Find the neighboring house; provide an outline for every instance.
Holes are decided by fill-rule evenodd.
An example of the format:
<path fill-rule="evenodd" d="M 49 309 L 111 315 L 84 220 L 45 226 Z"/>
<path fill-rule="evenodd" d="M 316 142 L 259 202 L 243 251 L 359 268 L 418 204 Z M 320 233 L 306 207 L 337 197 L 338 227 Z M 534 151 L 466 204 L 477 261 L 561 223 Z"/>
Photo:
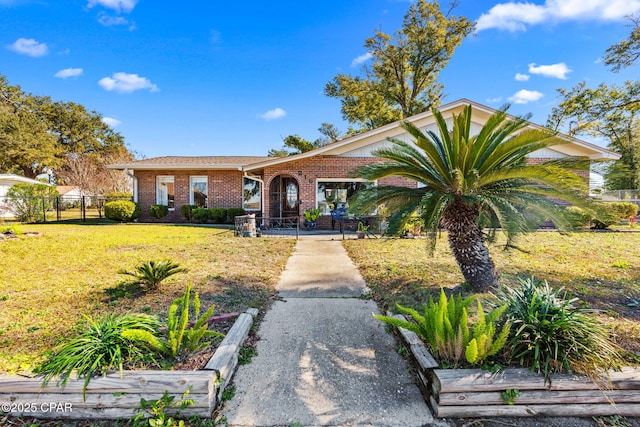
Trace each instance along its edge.
<path fill-rule="evenodd" d="M 36 180 L 13 174 L 0 174 L 0 218 L 6 218 L 14 216 L 9 210 L 7 205 L 6 196 L 8 191 L 13 185 L 21 183 L 34 184 L 47 184 L 43 182 Z"/>
<path fill-rule="evenodd" d="M 334 203 L 345 202 L 355 191 L 370 185 L 387 184 L 415 186 L 415 182 L 400 177 L 388 178 L 372 183 L 351 176 L 350 172 L 356 167 L 378 161 L 371 151 L 390 144 L 387 138 L 391 137 L 410 142 L 411 138 L 400 126 L 401 122 L 395 122 L 364 133 L 338 141 L 308 152 L 281 158 L 269 157 L 227 156 L 194 157 L 172 156 L 154 158 L 108 166 L 112 168 L 125 170 L 134 176 L 134 200 L 140 203 L 144 221 L 149 206 L 153 204 L 167 205 L 170 209 L 168 221 L 182 221 L 179 212 L 180 205 L 193 204 L 205 207 L 240 207 L 264 217 L 300 217 L 306 208 L 318 207 L 325 217 L 319 223 L 325 226 L 330 222 L 330 206 Z M 596 145 L 565 135 L 559 135 L 567 143 L 539 151 L 529 158 L 532 163 L 549 159 L 578 156 L 594 160 L 608 159 L 615 160 L 619 155 Z M 453 114 L 459 114 L 466 104 L 473 105 L 472 130 L 478 131 L 495 109 L 463 99 L 445 105 L 438 108 L 449 122 Z M 423 130 L 438 130 L 430 110 L 405 119 Z M 543 128 L 531 123 L 531 128 Z"/>

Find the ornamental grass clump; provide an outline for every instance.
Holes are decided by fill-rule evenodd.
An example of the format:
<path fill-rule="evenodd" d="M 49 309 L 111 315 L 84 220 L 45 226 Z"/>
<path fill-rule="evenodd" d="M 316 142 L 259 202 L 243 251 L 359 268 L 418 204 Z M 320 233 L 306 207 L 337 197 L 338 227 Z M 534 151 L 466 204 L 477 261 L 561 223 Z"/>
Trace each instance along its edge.
<path fill-rule="evenodd" d="M 83 394 L 92 376 L 105 374 L 109 370 L 118 369 L 121 373 L 125 365 L 140 363 L 155 363 L 154 353 L 149 348 L 146 342 L 130 338 L 141 333 L 152 335 L 157 334 L 160 324 L 155 317 L 142 314 L 127 314 L 123 315 L 111 314 L 96 320 L 84 314 L 86 323 L 76 336 L 65 343 L 53 353 L 49 357 L 35 372 L 44 375 L 43 386 L 57 376 L 61 385 L 65 386 L 74 371 L 77 378 L 84 377 Z"/>
<path fill-rule="evenodd" d="M 555 290 L 545 281 L 541 282 L 532 277 L 519 280 L 521 286 L 512 288 L 504 287 L 496 294 L 500 303 L 508 304 L 506 315 L 513 324 L 511 334 L 505 348 L 505 354 L 508 360 L 516 362 L 523 366 L 530 367 L 532 371 L 543 373 L 547 381 L 552 373 L 565 372 L 576 372 L 594 376 L 598 371 L 620 367 L 621 356 L 619 349 L 610 339 L 608 328 L 594 315 L 594 311 L 575 306 L 578 298 L 569 298 L 563 288 Z"/>
<path fill-rule="evenodd" d="M 486 314 L 479 299 L 477 303 L 477 311 L 474 323 L 469 320 L 468 308 L 473 301 L 473 297 L 463 298 L 459 295 L 447 298 L 442 288 L 439 299 L 436 303 L 431 296 L 428 303 L 424 305 L 424 315 L 415 310 L 396 304 L 398 311 L 403 314 L 410 315 L 415 322 L 403 320 L 388 316 L 373 315 L 375 318 L 391 325 L 409 330 L 415 333 L 427 343 L 441 363 L 457 366 L 465 361 L 471 364 L 480 365 L 489 357 L 497 354 L 505 344 L 510 332 L 510 322 L 501 323 L 500 319 L 508 306 L 504 305 Z"/>

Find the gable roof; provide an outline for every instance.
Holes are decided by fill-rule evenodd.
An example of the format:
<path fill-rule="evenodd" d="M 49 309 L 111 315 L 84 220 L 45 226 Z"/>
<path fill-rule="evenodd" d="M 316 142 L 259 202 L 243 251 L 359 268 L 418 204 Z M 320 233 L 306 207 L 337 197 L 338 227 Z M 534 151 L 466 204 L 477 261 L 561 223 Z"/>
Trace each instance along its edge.
<path fill-rule="evenodd" d="M 400 126 L 405 121 L 410 122 L 420 128 L 436 122 L 431 111 L 426 111 L 404 119 L 380 127 L 321 147 L 307 152 L 281 158 L 269 158 L 262 162 L 249 165 L 244 169 L 248 171 L 320 155 L 340 155 L 386 139 L 390 137 L 396 137 L 407 132 Z M 594 160 L 606 159 L 615 160 L 620 158 L 619 154 L 594 144 L 560 133 L 559 138 L 566 141 L 567 145 L 553 146 L 554 150 L 569 156 L 584 156 Z M 459 114 L 465 106 L 472 105 L 472 120 L 482 119 L 482 123 L 499 110 L 465 99 L 461 99 L 437 108 L 446 120 L 454 114 Z M 528 123 L 530 128 L 543 130 L 547 128 L 533 123 Z M 510 114 L 509 118 L 516 118 Z"/>
<path fill-rule="evenodd" d="M 52 185 L 48 183 L 18 175 L 12 174 L 0 174 L 0 183 L 7 183 L 5 182 L 15 183 L 39 184 Z"/>
<path fill-rule="evenodd" d="M 145 159 L 123 164 L 108 165 L 111 169 L 154 170 L 189 169 L 194 170 L 224 170 L 255 171 L 269 166 L 273 166 L 320 155 L 329 156 L 339 156 L 384 141 L 388 138 L 395 138 L 407 132 L 401 127 L 403 122 L 408 121 L 421 128 L 435 124 L 435 119 L 431 111 L 426 111 L 403 120 L 397 121 L 363 133 L 299 154 L 283 157 L 249 156 L 200 156 L 196 157 L 178 156 L 168 156 Z M 563 134 L 558 134 L 559 138 L 567 142 L 549 149 L 565 156 L 580 156 L 595 160 L 607 159 L 612 160 L 620 159 L 620 155 L 597 145 Z M 445 119 L 451 118 L 453 114 L 459 114 L 465 106 L 469 105 L 473 106 L 472 121 L 480 125 L 484 124 L 489 117 L 499 110 L 465 99 L 461 99 L 438 107 Z M 535 129 L 547 129 L 542 126 L 530 122 L 529 127 Z M 510 119 L 516 117 L 509 115 Z"/>

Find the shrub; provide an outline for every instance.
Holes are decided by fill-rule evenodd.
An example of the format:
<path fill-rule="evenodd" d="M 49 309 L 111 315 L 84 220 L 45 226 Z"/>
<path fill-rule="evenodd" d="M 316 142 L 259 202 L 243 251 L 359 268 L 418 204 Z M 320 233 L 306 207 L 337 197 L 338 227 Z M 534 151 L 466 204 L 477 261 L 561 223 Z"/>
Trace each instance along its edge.
<path fill-rule="evenodd" d="M 230 222 L 233 223 L 235 219 L 236 216 L 241 216 L 246 214 L 245 210 L 241 208 L 228 208 L 227 211 L 227 215 Z"/>
<path fill-rule="evenodd" d="M 585 211 L 581 208 L 574 206 L 569 206 L 565 208 L 567 212 L 569 220 L 574 227 L 578 228 L 585 227 L 589 226 L 593 218 L 593 216 Z"/>
<path fill-rule="evenodd" d="M 209 219 L 209 209 L 203 208 L 194 208 L 192 211 L 192 215 L 193 219 L 200 223 L 206 223 Z"/>
<path fill-rule="evenodd" d="M 618 349 L 609 339 L 608 329 L 589 310 L 576 307 L 577 298 L 569 299 L 563 289 L 554 291 L 546 281 L 540 282 L 532 278 L 520 279 L 520 287 L 503 287 L 497 294 L 498 300 L 509 305 L 506 314 L 514 327 L 505 348 L 507 358 L 544 374 L 546 379 L 554 372 L 573 371 L 592 375 L 597 369 L 617 367 L 621 359 Z"/>
<path fill-rule="evenodd" d="M 136 267 L 135 267 L 134 271 L 120 270 L 117 273 L 125 275 L 132 276 L 134 279 L 129 282 L 130 284 L 141 285 L 147 288 L 155 288 L 164 280 L 176 274 L 189 272 L 186 268 L 180 268 L 178 264 L 169 260 L 157 261 L 152 260 L 143 262 Z"/>
<path fill-rule="evenodd" d="M 44 220 L 45 212 L 53 209 L 56 198 L 59 194 L 54 186 L 50 186 L 45 184 L 32 184 L 20 183 L 14 185 L 8 189 L 7 194 L 9 209 L 18 221 L 25 222 L 36 222 Z"/>
<path fill-rule="evenodd" d="M 633 216 L 637 215 L 639 208 L 636 204 L 628 202 L 610 202 L 612 212 L 620 219 L 627 219 Z"/>
<path fill-rule="evenodd" d="M 225 208 L 209 208 L 208 210 L 209 214 L 209 218 L 212 222 L 217 223 L 225 223 L 227 219 L 227 209 Z"/>
<path fill-rule="evenodd" d="M 136 204 L 133 202 L 125 200 L 116 200 L 105 203 L 104 210 L 105 218 L 121 222 L 129 222 L 133 220 L 136 212 Z"/>
<path fill-rule="evenodd" d="M 119 200 L 123 200 L 132 201 L 133 197 L 132 193 L 124 192 L 117 192 L 113 191 L 115 192 L 109 192 L 105 194 L 105 201 L 108 202 Z"/>
<path fill-rule="evenodd" d="M 168 206 L 164 205 L 160 205 L 156 204 L 157 205 L 153 205 L 149 206 L 148 211 L 149 215 L 154 218 L 159 220 L 163 220 L 167 216 L 169 211 Z"/>
<path fill-rule="evenodd" d="M 193 210 L 199 207 L 196 206 L 198 205 L 182 205 L 180 208 L 180 214 L 184 217 L 187 222 L 192 222 L 194 217 L 193 216 Z"/>
<path fill-rule="evenodd" d="M 431 296 L 428 304 L 424 304 L 424 315 L 419 314 L 416 310 L 403 307 L 397 303 L 397 308 L 401 313 L 410 315 L 416 322 L 404 321 L 393 317 L 373 315 L 379 320 L 397 327 L 401 327 L 414 332 L 428 344 L 442 362 L 456 365 L 466 359 L 470 364 L 481 364 L 488 357 L 497 354 L 505 344 L 510 331 L 510 325 L 507 321 L 496 336 L 499 320 L 507 308 L 506 304 L 486 314 L 479 300 L 477 304 L 476 322 L 470 325 L 467 308 L 473 300 L 472 297 L 464 299 L 460 296 L 447 298 L 442 288 L 439 300 L 436 304 Z"/>
<path fill-rule="evenodd" d="M 84 376 L 84 392 L 92 376 L 102 374 L 108 370 L 119 369 L 121 373 L 125 364 L 154 361 L 153 354 L 149 351 L 146 343 L 131 339 L 132 334 L 143 332 L 150 335 L 155 335 L 159 327 L 159 323 L 155 317 L 139 314 L 132 314 L 118 315 L 112 314 L 103 318 L 95 320 L 85 315 L 86 325 L 76 336 L 65 343 L 46 360 L 35 372 L 44 374 L 43 386 L 55 377 L 60 376 L 60 384 L 65 386 L 74 371 L 77 378 Z"/>
<path fill-rule="evenodd" d="M 632 203 L 626 202 L 606 202 L 602 203 L 599 203 L 600 211 L 596 217 L 592 221 L 594 229 L 605 229 L 621 220 L 625 220 L 634 215 L 638 212 L 638 206 Z"/>

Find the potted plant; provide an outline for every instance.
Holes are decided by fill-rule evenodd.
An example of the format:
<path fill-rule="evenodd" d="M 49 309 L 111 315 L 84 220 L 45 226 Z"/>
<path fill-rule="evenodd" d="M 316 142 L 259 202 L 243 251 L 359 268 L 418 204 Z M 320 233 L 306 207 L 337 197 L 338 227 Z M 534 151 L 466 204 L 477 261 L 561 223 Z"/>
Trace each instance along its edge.
<path fill-rule="evenodd" d="M 309 208 L 304 211 L 304 226 L 308 228 L 315 228 L 317 225 L 317 219 L 319 218 L 320 214 L 320 210 L 317 208 Z"/>
<path fill-rule="evenodd" d="M 361 239 L 363 239 L 367 233 L 369 228 L 369 225 L 365 225 L 362 221 L 359 221 L 356 233 L 358 238 Z"/>

